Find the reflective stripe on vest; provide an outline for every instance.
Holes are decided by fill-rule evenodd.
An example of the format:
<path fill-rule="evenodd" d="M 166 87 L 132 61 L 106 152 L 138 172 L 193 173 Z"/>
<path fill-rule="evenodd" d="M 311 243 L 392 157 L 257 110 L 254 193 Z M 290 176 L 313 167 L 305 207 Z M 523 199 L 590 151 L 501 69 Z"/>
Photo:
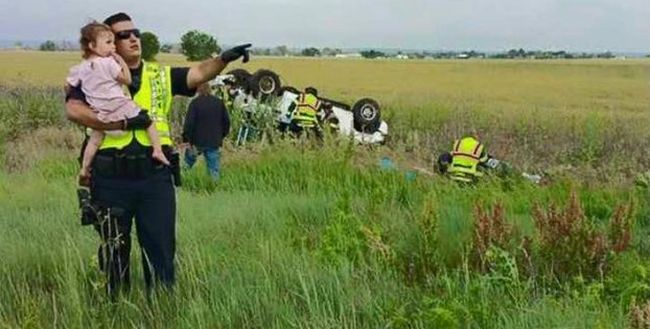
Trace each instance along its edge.
<path fill-rule="evenodd" d="M 296 108 L 293 115 L 292 120 L 295 120 L 298 125 L 311 127 L 316 126 L 318 122 L 317 115 L 318 110 L 320 106 L 320 101 L 315 95 L 302 93 L 298 98 L 296 102 Z"/>
<path fill-rule="evenodd" d="M 483 152 L 483 145 L 477 140 L 471 137 L 467 137 L 460 140 L 455 141 L 452 153 L 452 162 L 450 166 L 449 171 L 452 179 L 465 182 L 471 182 L 473 179 L 483 175 L 476 169 L 481 160 L 481 155 Z"/>
<path fill-rule="evenodd" d="M 161 66 L 157 63 L 143 62 L 140 89 L 132 96 L 135 103 L 150 116 L 158 132 L 162 145 L 172 145 L 169 119 L 172 101 L 171 76 L 171 70 L 169 66 Z M 138 143 L 144 146 L 152 146 L 146 130 L 134 130 L 118 136 L 106 135 L 99 149 L 113 148 L 122 149 L 131 143 L 134 137 Z"/>

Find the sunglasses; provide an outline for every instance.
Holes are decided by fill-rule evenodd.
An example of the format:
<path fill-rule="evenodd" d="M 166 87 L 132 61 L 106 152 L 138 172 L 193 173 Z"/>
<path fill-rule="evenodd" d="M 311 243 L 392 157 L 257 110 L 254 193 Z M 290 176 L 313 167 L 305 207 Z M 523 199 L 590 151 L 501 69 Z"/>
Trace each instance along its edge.
<path fill-rule="evenodd" d="M 129 29 L 131 30 L 126 30 L 120 31 L 115 33 L 115 37 L 120 40 L 122 40 L 129 39 L 131 35 L 139 39 L 141 34 L 139 29 Z"/>

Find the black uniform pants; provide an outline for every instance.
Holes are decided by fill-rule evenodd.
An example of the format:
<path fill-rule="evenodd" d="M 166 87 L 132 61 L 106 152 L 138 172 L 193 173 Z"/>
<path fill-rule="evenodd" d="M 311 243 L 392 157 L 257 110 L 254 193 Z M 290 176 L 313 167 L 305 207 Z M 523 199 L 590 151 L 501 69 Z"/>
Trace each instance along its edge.
<path fill-rule="evenodd" d="M 100 268 L 105 272 L 108 278 L 107 287 L 109 294 L 113 294 L 122 286 L 128 287 L 130 283 L 130 260 L 132 223 L 134 218 L 138 241 L 141 247 L 145 281 L 147 288 L 151 288 L 156 281 L 170 288 L 175 280 L 174 264 L 175 248 L 175 222 L 176 204 L 175 191 L 169 167 L 160 165 L 152 168 L 146 177 L 132 178 L 102 176 L 100 172 L 93 171 L 92 197 L 94 201 L 110 208 L 120 209 L 113 212 L 114 216 L 101 222 L 95 228 L 102 238 L 102 244 L 99 249 Z"/>
<path fill-rule="evenodd" d="M 453 157 L 451 153 L 447 152 L 440 155 L 437 160 L 437 171 L 441 174 L 446 174 L 453 160 Z"/>

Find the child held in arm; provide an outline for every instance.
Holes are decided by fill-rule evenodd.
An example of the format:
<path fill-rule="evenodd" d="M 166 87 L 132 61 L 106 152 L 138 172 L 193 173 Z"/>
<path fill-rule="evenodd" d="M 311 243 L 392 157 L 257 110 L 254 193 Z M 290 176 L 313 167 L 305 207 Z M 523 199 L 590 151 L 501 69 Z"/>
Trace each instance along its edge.
<path fill-rule="evenodd" d="M 92 22 L 82 28 L 80 42 L 84 61 L 71 69 L 66 81 L 70 86 L 75 87 L 80 85 L 90 106 L 96 113 L 99 120 L 103 122 L 110 122 L 123 121 L 137 116 L 141 110 L 130 98 L 125 95 L 122 85 L 131 85 L 131 75 L 128 67 L 123 58 L 115 52 L 114 36 L 111 30 L 107 25 L 96 22 Z M 79 180 L 86 183 L 90 175 L 89 169 L 93 158 L 102 142 L 105 134 L 119 135 L 126 133 L 122 131 L 105 131 L 93 130 L 88 143 L 84 151 Z M 152 158 L 166 165 L 170 165 L 163 152 L 158 133 L 155 128 L 155 124 L 151 124 L 147 129 L 147 133 L 151 141 L 153 148 Z"/>

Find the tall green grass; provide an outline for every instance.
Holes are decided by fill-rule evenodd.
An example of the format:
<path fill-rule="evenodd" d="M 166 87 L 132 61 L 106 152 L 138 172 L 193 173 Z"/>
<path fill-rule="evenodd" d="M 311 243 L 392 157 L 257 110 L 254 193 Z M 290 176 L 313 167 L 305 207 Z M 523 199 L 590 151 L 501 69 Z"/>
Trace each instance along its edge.
<path fill-rule="evenodd" d="M 634 271 L 648 271 L 647 257 L 622 258 L 612 276 L 603 281 L 563 282 L 559 290 L 534 281 L 509 281 L 500 273 L 477 273 L 468 264 L 468 251 L 471 247 L 474 203 L 503 202 L 509 218 L 530 232 L 532 204 L 564 201 L 572 190 L 578 191 L 586 206 L 588 217 L 597 222 L 605 220 L 617 204 L 645 197 L 645 192 L 627 188 L 604 189 L 570 181 L 537 188 L 517 179 L 507 184 L 499 180 L 465 190 L 440 178 L 421 176 L 409 181 L 402 171 L 384 171 L 376 164 L 383 155 L 383 148 L 370 150 L 328 146 L 319 149 L 290 147 L 289 142 L 252 150 L 238 149 L 225 152 L 223 179 L 216 185 L 209 182 L 202 166 L 185 173 L 185 186 L 178 191 L 178 283 L 172 295 L 161 291 L 149 300 L 143 293 L 137 248 L 132 255 L 134 287 L 113 304 L 102 292 L 102 278 L 93 259 L 98 238 L 92 229 L 78 225 L 74 192 L 75 155 L 71 150 L 56 158 L 40 158 L 28 172 L 0 175 L 0 231 L 5 233 L 0 241 L 3 263 L 0 278 L 0 323 L 7 328 L 81 327 L 234 328 L 554 328 L 561 326 L 581 328 L 624 328 L 631 299 L 647 296 L 648 291 L 635 285 L 648 281 Z M 639 225 L 647 224 L 647 205 L 641 203 L 635 218 Z M 423 219 L 437 217 L 433 234 L 426 236 Z M 362 166 L 352 160 L 357 156 L 373 160 Z M 635 249 L 643 238 L 636 236 Z"/>

